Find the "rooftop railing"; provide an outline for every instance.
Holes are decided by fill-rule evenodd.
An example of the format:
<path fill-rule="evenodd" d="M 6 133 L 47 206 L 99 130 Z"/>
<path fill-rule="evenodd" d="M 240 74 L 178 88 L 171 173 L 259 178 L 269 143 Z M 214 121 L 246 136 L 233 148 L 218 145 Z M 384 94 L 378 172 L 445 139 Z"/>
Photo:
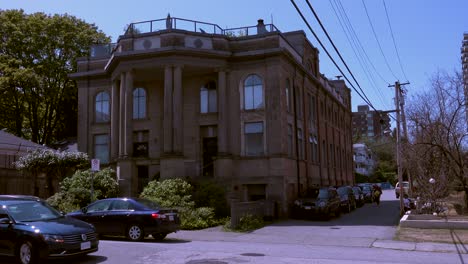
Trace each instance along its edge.
<path fill-rule="evenodd" d="M 211 34 L 222 35 L 233 38 L 259 35 L 271 32 L 281 32 L 272 24 L 263 24 L 263 20 L 259 20 L 257 25 L 253 26 L 223 29 L 219 25 L 215 24 L 192 20 L 173 17 L 168 16 L 167 18 L 131 23 L 127 28 L 123 36 L 132 36 L 142 34 L 174 29 L 200 33 L 205 34 Z M 114 43 L 112 44 L 103 44 L 93 45 L 90 50 L 90 57 L 95 57 L 108 56 L 112 54 L 117 45 Z"/>
<path fill-rule="evenodd" d="M 152 20 L 134 23 L 131 23 L 126 30 L 125 35 L 140 34 L 155 32 L 163 30 L 175 29 L 184 30 L 195 32 L 213 34 L 223 34 L 223 29 L 215 24 L 185 19 L 173 17 L 167 17 L 169 18 L 162 19 Z"/>

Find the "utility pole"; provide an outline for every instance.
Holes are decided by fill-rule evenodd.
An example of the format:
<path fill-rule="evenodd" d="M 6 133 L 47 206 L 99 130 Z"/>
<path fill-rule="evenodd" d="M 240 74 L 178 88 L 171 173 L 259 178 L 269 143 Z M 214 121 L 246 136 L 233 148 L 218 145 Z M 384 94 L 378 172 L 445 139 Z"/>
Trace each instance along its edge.
<path fill-rule="evenodd" d="M 401 125 L 400 126 L 401 121 L 400 112 L 400 97 L 402 97 L 401 85 L 397 80 L 394 85 L 389 85 L 389 87 L 395 87 L 395 95 L 396 117 L 396 154 L 397 172 L 400 191 L 400 215 L 404 215 L 404 194 L 402 174 L 401 153 L 401 135 L 400 131 Z M 402 85 L 408 84 L 407 82 Z"/>
<path fill-rule="evenodd" d="M 404 104 L 405 106 L 405 97 L 401 88 L 400 90 L 400 101 L 401 119 L 403 127 L 403 135 L 402 139 L 403 143 L 403 151 L 407 156 L 408 136 L 407 125 L 406 120 Z M 412 197 L 413 193 L 412 194 L 413 185 L 411 177 L 411 174 L 408 168 L 408 164 L 406 159 L 404 162 L 404 168 L 406 171 L 408 179 L 409 185 L 409 196 Z M 402 85 L 409 84 L 407 83 L 403 83 L 405 84 L 400 84 Z"/>

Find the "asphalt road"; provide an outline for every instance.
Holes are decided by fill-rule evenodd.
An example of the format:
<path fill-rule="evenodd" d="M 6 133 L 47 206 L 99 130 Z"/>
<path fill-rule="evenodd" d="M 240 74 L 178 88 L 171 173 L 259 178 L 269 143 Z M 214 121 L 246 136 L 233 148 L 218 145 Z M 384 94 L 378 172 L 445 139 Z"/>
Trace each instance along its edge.
<path fill-rule="evenodd" d="M 156 242 L 150 238 L 142 242 L 128 242 L 123 239 L 113 240 L 101 240 L 100 249 L 97 253 L 81 258 L 69 260 L 67 264 L 95 264 L 99 263 L 126 264 L 136 263 L 147 264 L 151 263 L 186 264 L 228 264 L 257 263 L 261 264 L 306 263 L 311 264 L 348 263 L 352 264 L 389 263 L 468 263 L 468 255 L 464 254 L 424 251 L 417 251 L 413 249 L 401 250 L 400 242 L 391 241 L 394 235 L 398 221 L 399 203 L 395 198 L 393 191 L 384 191 L 381 205 L 367 204 L 350 213 L 329 221 L 284 221 L 276 223 L 250 233 L 242 233 L 222 232 L 217 228 L 198 231 L 182 231 L 169 235 L 164 242 Z M 386 241 L 397 245 L 397 250 L 375 246 Z M 0 263 L 14 263 L 9 259 L 0 257 Z M 64 263 L 64 261 L 58 260 L 47 263 Z"/>

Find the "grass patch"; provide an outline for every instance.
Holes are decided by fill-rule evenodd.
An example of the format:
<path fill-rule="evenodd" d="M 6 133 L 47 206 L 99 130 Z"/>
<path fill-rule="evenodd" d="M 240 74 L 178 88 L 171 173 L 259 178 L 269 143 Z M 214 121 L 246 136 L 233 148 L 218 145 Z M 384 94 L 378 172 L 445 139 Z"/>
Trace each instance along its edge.
<path fill-rule="evenodd" d="M 427 242 L 450 243 L 468 243 L 468 230 L 455 229 L 431 229 L 409 228 L 404 228 L 398 227 L 395 238 L 397 240 L 415 242 Z"/>

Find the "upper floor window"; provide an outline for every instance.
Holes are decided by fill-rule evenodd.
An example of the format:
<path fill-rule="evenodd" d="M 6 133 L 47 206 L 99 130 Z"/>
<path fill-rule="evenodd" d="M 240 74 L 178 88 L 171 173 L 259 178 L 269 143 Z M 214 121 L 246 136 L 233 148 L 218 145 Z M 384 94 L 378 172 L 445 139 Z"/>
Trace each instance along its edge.
<path fill-rule="evenodd" d="M 109 122 L 110 120 L 110 98 L 109 93 L 104 91 L 97 94 L 95 100 L 95 122 Z"/>
<path fill-rule="evenodd" d="M 291 109 L 291 93 L 289 79 L 287 79 L 286 82 L 286 89 L 285 87 L 286 98 L 287 110 L 288 112 L 292 112 Z"/>
<path fill-rule="evenodd" d="M 108 164 L 109 162 L 109 138 L 108 134 L 100 134 L 94 136 L 94 156 L 97 160 L 98 158 L 102 164 Z"/>
<path fill-rule="evenodd" d="M 146 118 L 146 92 L 144 88 L 135 88 L 133 92 L 133 119 L 141 119 Z"/>
<path fill-rule="evenodd" d="M 213 81 L 211 81 L 206 84 L 200 89 L 200 112 L 203 113 L 212 113 L 217 112 L 217 94 L 216 83 Z"/>
<path fill-rule="evenodd" d="M 263 122 L 253 122 L 251 123 L 245 123 L 244 129 L 245 143 L 245 152 L 247 156 L 257 156 L 262 155 L 264 154 L 263 145 Z"/>
<path fill-rule="evenodd" d="M 261 78 L 257 75 L 253 74 L 248 76 L 244 83 L 244 109 L 247 110 L 259 109 L 263 108 L 263 84 Z"/>

